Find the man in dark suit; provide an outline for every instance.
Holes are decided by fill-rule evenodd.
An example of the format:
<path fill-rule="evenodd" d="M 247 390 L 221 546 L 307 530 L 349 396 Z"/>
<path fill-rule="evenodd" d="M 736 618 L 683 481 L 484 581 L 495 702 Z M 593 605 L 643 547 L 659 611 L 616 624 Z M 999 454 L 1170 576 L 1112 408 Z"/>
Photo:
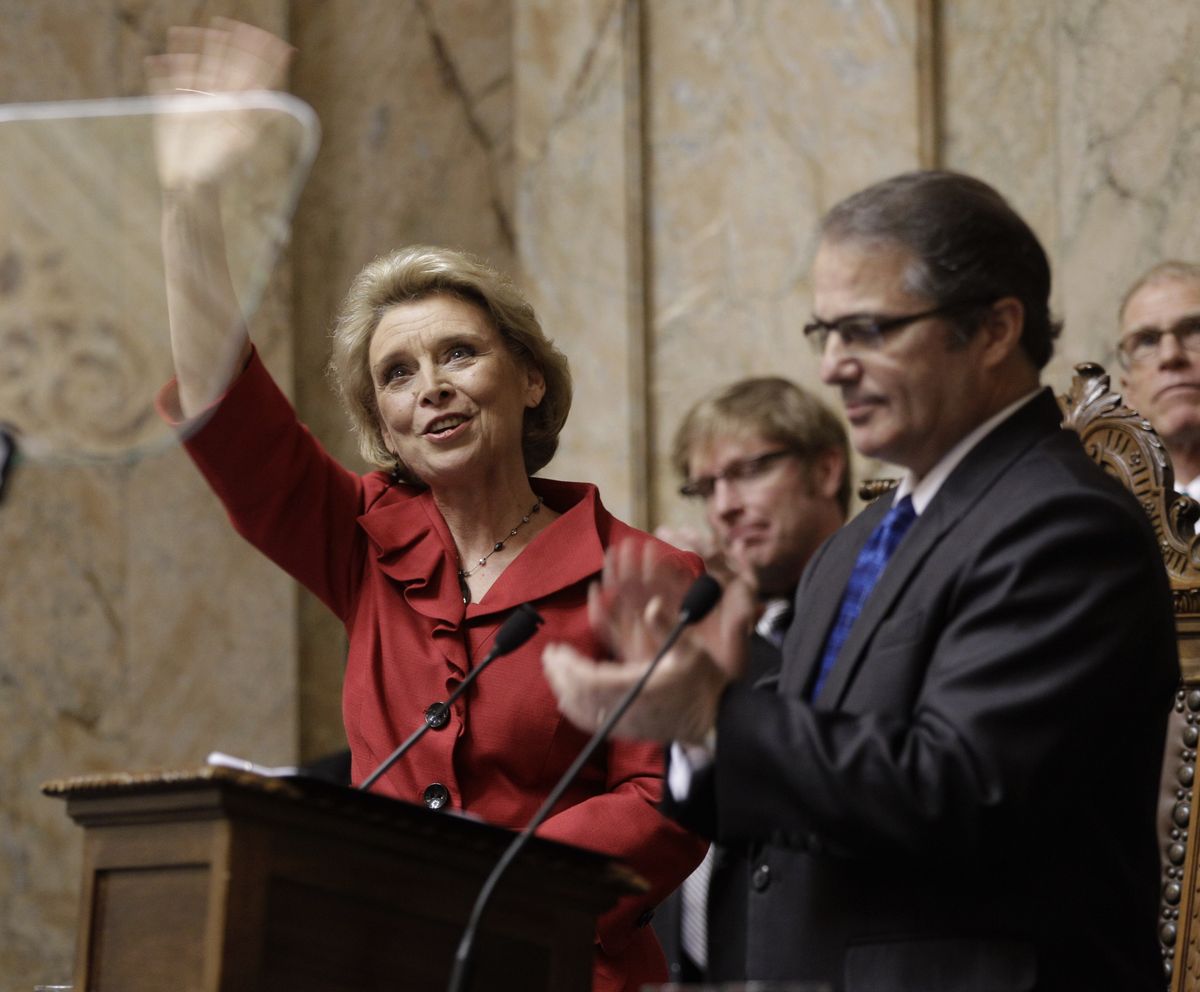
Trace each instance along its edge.
<path fill-rule="evenodd" d="M 850 501 L 849 448 L 844 425 L 827 405 L 794 383 L 781 377 L 756 377 L 737 381 L 699 400 L 683 417 L 673 441 L 672 462 L 682 481 L 681 494 L 702 504 L 707 531 L 704 535 L 685 527 L 659 527 L 656 536 L 704 555 L 709 572 L 727 578 L 741 573 L 756 591 L 758 606 L 743 682 L 764 687 L 779 672 L 781 642 L 791 616 L 793 596 L 803 568 L 816 549 L 845 522 Z M 745 915 L 753 865 L 744 850 L 713 844 L 702 865 L 657 910 L 653 921 L 675 982 L 737 979 L 745 974 Z"/>
<path fill-rule="evenodd" d="M 813 275 L 815 317 L 805 331 L 820 349 L 822 380 L 839 390 L 855 448 L 905 470 L 897 491 L 869 508 L 816 552 L 800 583 L 777 693 L 764 693 L 733 682 L 744 660 L 732 631 L 749 620 L 749 596 L 732 582 L 716 614 L 679 643 L 618 727 L 620 733 L 687 744 L 686 762 L 673 755 L 668 777 L 679 818 L 728 845 L 761 843 L 748 911 L 747 976 L 825 980 L 838 992 L 960 992 L 979 990 L 1158 992 L 1164 982 L 1155 937 L 1158 865 L 1154 829 L 1165 720 L 1178 673 L 1169 588 L 1148 520 L 1128 493 L 1093 464 L 1073 434 L 1062 430 L 1055 397 L 1038 382 L 1052 349 L 1049 265 L 1034 234 L 997 193 L 979 180 L 947 172 L 917 172 L 878 183 L 838 204 L 824 219 Z M 646 648 L 671 625 L 670 602 L 686 583 L 629 555 L 613 557 L 595 616 L 627 659 L 603 666 L 562 647 L 547 648 L 543 663 L 565 713 L 591 727 L 645 668 Z"/>

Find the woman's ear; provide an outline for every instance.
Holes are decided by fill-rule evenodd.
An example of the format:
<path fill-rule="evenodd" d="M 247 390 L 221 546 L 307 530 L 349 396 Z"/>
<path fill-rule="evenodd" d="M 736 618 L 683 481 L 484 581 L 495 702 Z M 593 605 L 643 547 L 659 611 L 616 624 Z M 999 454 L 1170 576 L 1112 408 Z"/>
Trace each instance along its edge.
<path fill-rule="evenodd" d="M 526 388 L 526 407 L 530 409 L 536 408 L 544 397 L 546 390 L 545 378 L 541 369 L 535 365 L 529 364 L 526 368 L 527 383 Z"/>

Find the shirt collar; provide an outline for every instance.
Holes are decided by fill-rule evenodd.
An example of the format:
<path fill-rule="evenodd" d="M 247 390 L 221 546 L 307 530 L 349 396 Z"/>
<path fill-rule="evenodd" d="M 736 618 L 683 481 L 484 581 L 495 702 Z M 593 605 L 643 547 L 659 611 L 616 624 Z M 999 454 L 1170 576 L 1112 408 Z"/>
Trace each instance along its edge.
<path fill-rule="evenodd" d="M 911 471 L 906 471 L 897 488 L 894 503 L 907 496 L 911 496 L 916 515 L 921 514 L 956 467 L 987 434 L 1042 392 L 1041 385 L 1004 408 L 979 425 L 960 440 L 943 456 L 925 476 L 918 481 Z"/>
<path fill-rule="evenodd" d="M 794 606 L 791 598 L 774 598 L 766 601 L 761 614 L 755 626 L 756 633 L 773 644 L 780 644 L 782 631 L 780 628 L 781 618 L 789 614 Z"/>

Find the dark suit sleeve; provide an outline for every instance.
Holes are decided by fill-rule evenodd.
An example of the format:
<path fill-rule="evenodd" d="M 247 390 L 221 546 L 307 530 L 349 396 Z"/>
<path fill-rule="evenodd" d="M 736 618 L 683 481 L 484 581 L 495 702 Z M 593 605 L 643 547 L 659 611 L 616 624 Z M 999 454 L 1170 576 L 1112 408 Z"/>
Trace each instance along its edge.
<path fill-rule="evenodd" d="M 1177 674 L 1174 657 L 1169 589 L 1146 522 L 1111 492 L 1076 492 L 1003 512 L 1007 522 L 950 531 L 944 540 L 961 543 L 935 550 L 875 637 L 838 710 L 815 709 L 796 694 L 777 695 L 734 686 L 723 696 L 718 721 L 718 757 L 711 795 L 721 841 L 762 840 L 841 852 L 938 854 L 973 849 L 984 833 L 1001 837 L 1033 812 L 1045 816 L 1048 797 L 1072 764 L 1086 770 L 1099 721 L 1163 721 Z M 1138 733 L 1132 746 L 1144 751 L 1156 735 Z M 1128 758 L 1143 768 L 1152 757 L 1141 752 Z"/>

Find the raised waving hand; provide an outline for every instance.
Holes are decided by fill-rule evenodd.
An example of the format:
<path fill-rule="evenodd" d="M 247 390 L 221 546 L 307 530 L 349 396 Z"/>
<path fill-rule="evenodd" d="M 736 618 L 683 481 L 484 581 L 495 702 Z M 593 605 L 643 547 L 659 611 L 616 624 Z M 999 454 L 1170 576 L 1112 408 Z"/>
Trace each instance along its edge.
<path fill-rule="evenodd" d="M 261 136 L 262 114 L 237 104 L 236 95 L 280 87 L 295 49 L 270 32 L 239 22 L 216 18 L 210 27 L 181 27 L 170 29 L 166 54 L 148 57 L 145 66 L 150 92 L 162 99 L 155 120 L 156 157 L 163 196 L 162 245 L 172 349 L 178 385 L 178 416 L 189 419 L 202 413 L 220 397 L 250 354 L 250 344 L 230 274 L 220 204 L 220 182 L 241 158 L 252 152 Z"/>

